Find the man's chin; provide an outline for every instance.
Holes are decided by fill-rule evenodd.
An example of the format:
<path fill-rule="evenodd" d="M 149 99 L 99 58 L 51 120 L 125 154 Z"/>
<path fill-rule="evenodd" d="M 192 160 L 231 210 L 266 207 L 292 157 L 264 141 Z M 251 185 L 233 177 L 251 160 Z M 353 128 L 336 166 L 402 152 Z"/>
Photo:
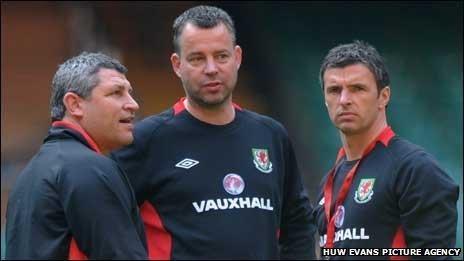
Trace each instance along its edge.
<path fill-rule="evenodd" d="M 205 107 L 212 108 L 219 107 L 224 104 L 227 100 L 227 97 L 223 97 L 221 94 L 221 96 L 215 97 L 202 97 L 198 99 L 196 99 L 196 101 L 200 106 Z"/>
<path fill-rule="evenodd" d="M 126 134 L 123 138 L 122 136 L 119 141 L 120 147 L 122 147 L 132 144 L 132 143 L 134 139 L 132 133 L 127 135 Z"/>
<path fill-rule="evenodd" d="M 348 135 L 346 136 L 357 134 L 358 130 L 358 128 L 357 128 L 351 124 L 341 124 L 337 127 L 344 135 Z"/>

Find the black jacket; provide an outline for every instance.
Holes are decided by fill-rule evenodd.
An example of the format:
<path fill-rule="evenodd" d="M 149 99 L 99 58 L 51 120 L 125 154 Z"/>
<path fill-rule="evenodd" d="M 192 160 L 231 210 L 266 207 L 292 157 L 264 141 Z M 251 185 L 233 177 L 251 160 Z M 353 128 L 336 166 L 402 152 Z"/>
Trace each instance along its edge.
<path fill-rule="evenodd" d="M 126 176 L 113 160 L 95 152 L 80 132 L 64 127 L 52 127 L 41 148 L 18 177 L 16 183 L 9 196 L 6 219 L 6 259 L 68 259 L 71 239 L 74 238 L 83 254 L 92 259 L 147 259 L 145 236 L 134 194 Z"/>

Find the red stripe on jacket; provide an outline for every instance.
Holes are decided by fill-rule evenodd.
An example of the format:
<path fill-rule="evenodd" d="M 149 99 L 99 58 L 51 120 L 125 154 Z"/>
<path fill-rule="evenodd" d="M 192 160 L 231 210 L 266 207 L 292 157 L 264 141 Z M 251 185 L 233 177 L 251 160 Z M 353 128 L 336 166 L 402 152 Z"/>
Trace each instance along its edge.
<path fill-rule="evenodd" d="M 140 208 L 140 213 L 144 223 L 148 249 L 148 256 L 150 260 L 171 260 L 172 243 L 172 238 L 170 233 L 166 230 L 160 217 L 154 206 L 147 201 L 145 201 Z"/>

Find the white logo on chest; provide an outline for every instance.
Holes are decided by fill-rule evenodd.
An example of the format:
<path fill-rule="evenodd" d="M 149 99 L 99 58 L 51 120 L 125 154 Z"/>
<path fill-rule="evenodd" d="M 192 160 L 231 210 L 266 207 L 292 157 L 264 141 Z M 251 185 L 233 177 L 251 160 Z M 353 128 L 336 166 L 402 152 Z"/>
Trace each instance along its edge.
<path fill-rule="evenodd" d="M 186 158 L 176 164 L 175 167 L 183 168 L 185 169 L 189 169 L 198 164 L 200 162 L 192 159 Z"/>

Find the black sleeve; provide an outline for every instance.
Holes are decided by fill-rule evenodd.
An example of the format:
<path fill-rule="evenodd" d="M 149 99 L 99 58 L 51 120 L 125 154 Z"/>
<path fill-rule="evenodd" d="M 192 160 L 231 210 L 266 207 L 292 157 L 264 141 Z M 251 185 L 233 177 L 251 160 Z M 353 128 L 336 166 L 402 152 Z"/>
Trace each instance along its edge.
<path fill-rule="evenodd" d="M 450 248 L 455 247 L 457 219 L 457 213 L 456 204 L 459 193 L 459 188 L 454 182 L 438 165 L 430 155 L 422 151 L 418 151 L 407 157 L 403 162 L 399 170 L 395 187 L 400 211 L 402 225 L 405 233 L 406 243 L 408 247 L 415 248 Z"/>
<path fill-rule="evenodd" d="M 118 168 L 108 158 L 98 160 L 91 160 L 74 166 L 61 175 L 61 188 L 60 195 L 68 224 L 72 235 L 76 241 L 79 248 L 89 259 L 147 259 L 147 252 L 144 246 L 143 238 L 137 231 L 138 222 L 141 222 L 138 215 L 133 212 L 138 211 L 136 203 L 130 188 Z"/>
<path fill-rule="evenodd" d="M 287 152 L 285 182 L 284 189 L 283 208 L 282 212 L 281 227 L 279 242 L 281 246 L 281 259 L 315 259 L 315 235 L 316 229 L 312 214 L 312 208 L 306 191 L 303 186 L 300 173 L 297 164 L 293 148 L 288 140 L 286 146 Z"/>

